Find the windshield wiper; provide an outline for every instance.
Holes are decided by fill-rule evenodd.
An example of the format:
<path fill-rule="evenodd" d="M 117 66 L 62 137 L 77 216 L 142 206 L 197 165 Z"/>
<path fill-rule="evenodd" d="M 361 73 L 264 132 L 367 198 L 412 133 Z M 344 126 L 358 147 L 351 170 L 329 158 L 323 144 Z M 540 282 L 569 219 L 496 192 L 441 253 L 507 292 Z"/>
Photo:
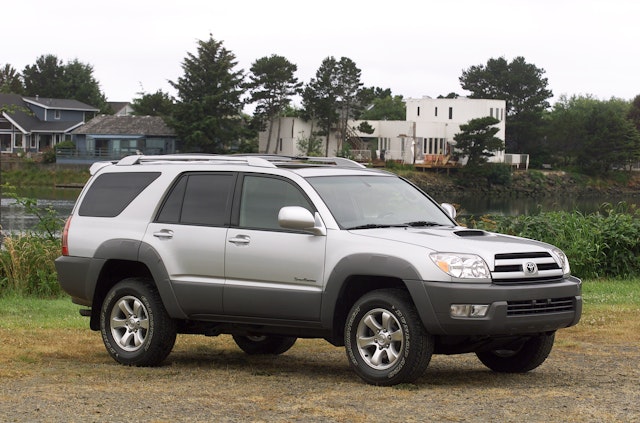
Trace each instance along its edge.
<path fill-rule="evenodd" d="M 365 224 L 357 226 L 346 228 L 347 230 L 368 229 L 381 228 L 402 227 L 407 227 L 410 225 L 404 224 L 380 224 L 368 223 L 370 224 Z"/>

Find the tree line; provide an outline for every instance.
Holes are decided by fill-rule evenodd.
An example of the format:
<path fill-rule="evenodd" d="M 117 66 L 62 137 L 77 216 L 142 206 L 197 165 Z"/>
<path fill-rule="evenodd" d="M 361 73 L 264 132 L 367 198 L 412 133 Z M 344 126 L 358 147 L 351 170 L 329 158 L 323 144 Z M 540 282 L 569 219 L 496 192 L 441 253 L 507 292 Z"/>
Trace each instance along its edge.
<path fill-rule="evenodd" d="M 297 66 L 286 58 L 275 54 L 254 60 L 248 72 L 239 69 L 235 54 L 210 35 L 209 39 L 197 41 L 196 52 L 187 54 L 181 64 L 183 75 L 170 83 L 176 96 L 159 90 L 154 93 L 141 92 L 132 102 L 136 114 L 162 116 L 185 144 L 186 150 L 216 153 L 257 151 L 257 132 L 268 131 L 267 153 L 275 152 L 277 145 L 270 143 L 279 130 L 278 117 L 295 116 L 314 122 L 314 129 L 307 139 L 299 140 L 308 154 L 348 154 L 348 141 L 353 132 L 346 122 L 350 120 L 405 120 L 405 107 L 402 96 L 380 87 L 363 87 L 361 71 L 350 58 L 326 57 L 312 78 L 306 84 L 296 78 Z M 574 168 L 585 173 L 604 174 L 615 168 L 627 168 L 640 160 L 640 95 L 631 101 L 620 99 L 601 100 L 588 96 L 563 96 L 552 106 L 548 101 L 553 97 L 544 70 L 517 57 L 510 61 L 502 57 L 489 59 L 486 64 L 472 66 L 462 71 L 459 82 L 470 98 L 506 100 L 506 150 L 510 153 L 529 153 L 532 166 L 547 164 Z M 0 67 L 0 91 L 32 96 L 75 99 L 97 107 L 104 113 L 109 113 L 106 99 L 93 75 L 93 66 L 75 60 L 65 63 L 53 55 L 43 55 L 20 73 L 8 64 Z M 472 163 L 484 163 L 492 150 L 503 148 L 493 136 L 492 119 L 481 118 L 467 123 L 456 138 L 464 152 L 476 158 Z M 329 151 L 322 138 L 330 133 L 337 134 L 339 151 Z M 242 113 L 246 104 L 254 105 L 253 116 Z M 292 107 L 292 99 L 301 97 L 301 108 Z M 450 93 L 443 97 L 454 98 L 459 94 Z M 358 130 L 367 132 L 367 124 Z"/>

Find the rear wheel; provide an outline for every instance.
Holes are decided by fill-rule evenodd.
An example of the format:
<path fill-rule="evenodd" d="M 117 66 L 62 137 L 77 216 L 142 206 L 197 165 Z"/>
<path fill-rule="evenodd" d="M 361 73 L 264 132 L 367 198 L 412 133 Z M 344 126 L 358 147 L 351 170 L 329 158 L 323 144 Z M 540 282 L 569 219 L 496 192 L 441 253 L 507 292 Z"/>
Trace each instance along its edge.
<path fill-rule="evenodd" d="M 434 345 L 433 338 L 425 332 L 416 310 L 408 294 L 404 291 L 396 289 L 382 289 L 365 294 L 356 302 L 349 313 L 345 327 L 345 346 L 350 365 L 363 380 L 370 384 L 387 386 L 414 381 L 423 374 L 430 361 Z"/>
<path fill-rule="evenodd" d="M 475 353 L 483 364 L 492 370 L 497 372 L 512 373 L 522 373 L 527 372 L 536 368 L 544 362 L 550 353 L 554 344 L 555 332 L 548 335 L 541 335 L 533 337 L 519 345 L 518 347 L 511 349 L 507 348 Z"/>
<path fill-rule="evenodd" d="M 251 335 L 247 336 L 243 335 L 233 335 L 233 338 L 237 345 L 246 353 L 252 355 L 279 355 L 289 350 L 295 343 L 297 339 L 296 337 L 292 337 L 271 335 Z"/>
<path fill-rule="evenodd" d="M 122 364 L 140 366 L 152 366 L 159 365 L 170 353 L 175 343 L 177 330 L 175 321 L 169 316 L 164 307 L 158 292 L 149 279 L 137 278 L 130 278 L 117 283 L 108 293 L 103 303 L 100 314 L 100 325 L 103 341 L 108 352 L 117 361 Z"/>

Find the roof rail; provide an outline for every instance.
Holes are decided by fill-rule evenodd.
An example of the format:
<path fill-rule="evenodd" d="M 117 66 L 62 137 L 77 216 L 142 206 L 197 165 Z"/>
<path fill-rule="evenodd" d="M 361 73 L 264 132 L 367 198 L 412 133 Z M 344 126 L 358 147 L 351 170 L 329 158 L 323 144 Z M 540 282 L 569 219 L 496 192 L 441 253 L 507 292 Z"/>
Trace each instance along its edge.
<path fill-rule="evenodd" d="M 251 166 L 262 167 L 276 167 L 272 163 L 260 157 L 246 156 L 248 157 L 226 155 L 204 154 L 170 154 L 166 155 L 135 155 L 124 157 L 115 164 L 122 166 L 126 166 L 152 162 L 184 162 L 186 161 L 239 163 L 245 163 Z"/>
<path fill-rule="evenodd" d="M 289 164 L 293 165 L 303 163 L 324 163 L 328 164 L 332 163 L 337 166 L 351 168 L 367 168 L 363 165 L 350 159 L 339 157 L 323 157 L 301 156 L 291 156 L 271 154 L 239 154 L 233 156 L 240 157 L 254 157 L 263 159 L 273 163 L 284 165 Z"/>
<path fill-rule="evenodd" d="M 122 166 L 128 166 L 152 162 L 158 163 L 195 161 L 200 162 L 241 163 L 245 163 L 251 166 L 260 167 L 273 167 L 290 165 L 293 166 L 303 164 L 307 164 L 311 165 L 315 163 L 329 164 L 332 163 L 340 167 L 364 169 L 366 167 L 359 163 L 349 159 L 340 157 L 299 157 L 279 155 L 259 154 L 246 154 L 226 155 L 204 154 L 169 154 L 167 155 L 135 155 L 127 156 L 119 160 L 115 165 Z"/>

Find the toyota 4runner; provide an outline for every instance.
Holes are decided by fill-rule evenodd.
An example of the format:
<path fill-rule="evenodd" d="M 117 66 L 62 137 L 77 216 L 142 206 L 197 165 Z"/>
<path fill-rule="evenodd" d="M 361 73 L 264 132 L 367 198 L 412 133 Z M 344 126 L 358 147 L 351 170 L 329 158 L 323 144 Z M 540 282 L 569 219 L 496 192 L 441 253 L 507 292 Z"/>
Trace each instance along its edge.
<path fill-rule="evenodd" d="M 581 281 L 571 275 L 567 256 L 554 246 L 531 240 L 457 226 L 453 206 L 437 204 L 425 193 L 399 176 L 340 158 L 293 158 L 277 156 L 174 155 L 170 156 L 131 156 L 114 163 L 94 163 L 92 175 L 79 197 L 63 232 L 62 255 L 55 261 L 60 285 L 90 319 L 90 329 L 100 331 L 109 355 L 124 365 L 149 366 L 159 365 L 171 353 L 177 333 L 215 335 L 230 334 L 241 349 L 250 354 L 281 354 L 293 346 L 296 338 L 323 338 L 335 346 L 345 346 L 350 367 L 366 382 L 382 386 L 414 381 L 424 372 L 433 354 L 475 353 L 482 363 L 496 372 L 525 372 L 540 366 L 553 348 L 555 330 L 578 324 L 582 310 Z"/>

